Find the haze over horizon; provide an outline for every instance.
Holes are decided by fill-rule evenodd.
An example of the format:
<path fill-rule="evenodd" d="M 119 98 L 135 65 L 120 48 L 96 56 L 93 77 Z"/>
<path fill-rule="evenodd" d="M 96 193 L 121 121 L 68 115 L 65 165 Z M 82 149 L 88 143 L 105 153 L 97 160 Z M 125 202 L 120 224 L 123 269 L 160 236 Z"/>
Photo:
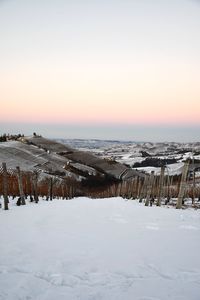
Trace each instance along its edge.
<path fill-rule="evenodd" d="M 32 1 L 18 0 L 2 0 L 0 4 L 0 99 L 1 103 L 0 118 L 0 133 L 9 133 L 22 132 L 26 134 L 36 131 L 47 137 L 117 139 L 121 140 L 184 141 L 200 141 L 200 41 L 199 37 L 200 21 L 200 0 L 171 0 L 167 1 L 149 0 L 134 1 L 94 0 L 55 1 L 39 0 Z"/>
<path fill-rule="evenodd" d="M 34 123 L 31 124 L 27 123 L 0 123 L 1 130 L 0 134 L 6 133 L 15 134 L 22 133 L 28 136 L 32 135 L 34 131 L 35 132 L 42 135 L 43 137 L 55 139 L 88 139 L 111 140 L 145 142 L 200 142 L 199 135 L 200 130 L 200 126 L 187 126 L 183 127 L 165 126 L 155 126 L 133 125 L 120 125 L 112 124 L 114 125 L 106 124 L 93 125 L 79 124 L 60 124 L 46 123 L 42 124 Z"/>

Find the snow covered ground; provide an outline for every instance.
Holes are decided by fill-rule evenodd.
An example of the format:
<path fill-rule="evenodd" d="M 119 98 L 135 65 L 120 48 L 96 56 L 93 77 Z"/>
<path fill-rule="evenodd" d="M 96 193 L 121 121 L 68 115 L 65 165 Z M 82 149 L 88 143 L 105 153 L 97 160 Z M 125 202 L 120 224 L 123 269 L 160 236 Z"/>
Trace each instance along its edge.
<path fill-rule="evenodd" d="M 166 166 L 165 171 L 165 173 L 171 176 L 178 174 L 179 175 L 181 174 L 183 169 L 184 164 L 183 162 L 180 162 L 172 164 Z M 139 168 L 135 168 L 139 171 L 145 171 L 145 172 L 150 174 L 153 170 L 155 173 L 155 175 L 160 175 L 161 168 L 155 167 L 137 167 Z M 197 177 L 197 174 L 196 175 Z"/>
<path fill-rule="evenodd" d="M 200 241 L 200 211 L 190 210 L 177 210 L 173 208 L 161 207 L 146 207 L 136 201 L 117 198 L 94 200 L 83 198 L 78 198 L 70 201 L 55 200 L 51 202 L 41 201 L 37 204 L 33 203 L 19 207 L 10 204 L 10 211 L 0 210 L 0 299 L 7 300 L 45 300 L 72 300 L 77 299 L 88 300 L 200 300 L 200 261 L 199 257 Z"/>

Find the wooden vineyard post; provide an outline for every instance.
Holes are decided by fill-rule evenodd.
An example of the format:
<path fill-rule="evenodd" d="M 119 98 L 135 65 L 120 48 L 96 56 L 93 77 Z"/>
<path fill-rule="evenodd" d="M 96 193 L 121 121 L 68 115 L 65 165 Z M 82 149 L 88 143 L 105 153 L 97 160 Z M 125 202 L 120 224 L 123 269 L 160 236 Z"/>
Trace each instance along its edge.
<path fill-rule="evenodd" d="M 147 191 L 147 187 L 149 179 L 149 175 L 146 174 L 144 178 L 143 183 L 142 182 L 139 198 L 140 198 L 139 200 L 140 204 L 142 201 L 146 196 Z"/>
<path fill-rule="evenodd" d="M 168 173 L 167 178 L 167 200 L 169 203 L 171 196 L 170 190 L 171 182 L 170 177 Z"/>
<path fill-rule="evenodd" d="M 33 189 L 33 193 L 35 202 L 38 203 L 39 199 L 38 194 L 38 185 L 37 187 L 38 176 L 37 172 L 34 172 L 33 177 L 32 175 L 32 180 L 33 186 L 32 184 Z"/>
<path fill-rule="evenodd" d="M 127 181 L 126 184 L 126 190 L 125 197 L 128 199 L 130 199 L 131 188 L 131 184 L 132 182 L 131 181 Z"/>
<path fill-rule="evenodd" d="M 62 199 L 63 201 L 65 197 L 64 186 L 64 182 L 62 180 L 61 187 L 62 195 Z"/>
<path fill-rule="evenodd" d="M 157 202 L 157 206 L 160 206 L 161 204 L 161 200 L 163 192 L 164 178 L 165 167 L 163 166 L 162 165 L 161 170 L 159 184 L 158 197 Z"/>
<path fill-rule="evenodd" d="M 117 195 L 117 184 L 115 182 L 114 187 L 114 197 L 118 196 Z"/>
<path fill-rule="evenodd" d="M 19 166 L 16 167 L 17 173 L 18 182 L 20 197 L 22 206 L 23 205 L 24 205 L 26 204 L 25 199 L 25 197 L 23 189 L 22 177 L 21 173 L 20 168 Z"/>
<path fill-rule="evenodd" d="M 3 189 L 4 205 L 4 210 L 8 210 L 9 209 L 8 204 L 9 203 L 8 198 L 8 177 L 6 163 L 2 163 L 3 173 Z"/>
<path fill-rule="evenodd" d="M 122 182 L 120 182 L 119 185 L 119 195 L 117 196 L 122 197 Z"/>
<path fill-rule="evenodd" d="M 116 195 L 116 186 L 114 182 L 112 185 L 112 197 L 115 197 Z"/>
<path fill-rule="evenodd" d="M 75 198 L 74 197 L 74 189 L 75 191 L 74 186 L 72 183 L 71 188 L 71 199 Z"/>
<path fill-rule="evenodd" d="M 127 183 L 126 181 L 122 181 L 122 198 L 126 198 L 126 195 Z"/>
<path fill-rule="evenodd" d="M 182 208 L 182 205 L 185 191 L 187 183 L 186 184 L 187 176 L 190 162 L 189 160 L 185 162 L 183 169 L 181 180 L 179 192 L 177 200 L 176 208 L 178 209 Z"/>
<path fill-rule="evenodd" d="M 52 177 L 49 178 L 48 187 L 48 194 L 47 201 L 49 198 L 52 202 L 53 196 L 53 181 Z"/>
<path fill-rule="evenodd" d="M 134 181 L 134 189 L 131 196 L 132 196 L 132 199 L 136 199 L 138 194 L 139 180 L 139 176 L 137 176 Z"/>
<path fill-rule="evenodd" d="M 146 197 L 145 206 L 149 206 L 150 199 L 151 195 L 154 182 L 154 171 L 152 171 L 150 175 L 149 182 L 147 186 L 147 193 Z"/>
<path fill-rule="evenodd" d="M 138 177 L 138 184 L 136 194 L 136 198 L 139 199 L 140 197 L 140 195 L 142 187 L 143 178 Z"/>
<path fill-rule="evenodd" d="M 126 197 L 127 199 L 131 199 L 132 190 L 133 186 L 133 181 L 129 180 L 131 181 L 127 181 L 127 188 Z"/>
<path fill-rule="evenodd" d="M 194 154 L 193 157 L 192 163 L 193 167 L 193 171 L 192 175 L 193 173 L 192 180 L 193 178 L 192 191 L 192 203 L 194 206 L 195 200 L 195 173 L 194 158 Z"/>
<path fill-rule="evenodd" d="M 66 199 L 69 199 L 69 181 L 66 180 L 65 184 L 66 194 Z"/>
<path fill-rule="evenodd" d="M 108 197 L 112 197 L 113 196 L 112 193 L 112 186 L 108 186 Z"/>
<path fill-rule="evenodd" d="M 137 182 L 137 177 L 135 178 L 133 178 L 131 182 L 130 197 L 129 195 L 130 199 L 135 199 L 135 193 Z"/>
<path fill-rule="evenodd" d="M 131 187 L 131 181 L 127 181 L 126 184 L 126 191 L 125 195 L 126 199 L 130 199 L 130 195 L 129 197 L 130 193 Z"/>
<path fill-rule="evenodd" d="M 31 196 L 32 189 L 31 182 L 31 176 L 29 172 L 26 177 L 26 183 L 27 187 L 26 185 L 27 192 L 26 190 L 28 196 L 29 194 Z"/>
<path fill-rule="evenodd" d="M 195 200 L 195 168 L 193 171 L 193 179 L 192 192 L 192 203 L 194 206 Z"/>
<path fill-rule="evenodd" d="M 129 197 L 130 199 L 134 199 L 135 197 L 134 198 L 136 185 L 137 182 L 137 178 L 135 179 L 136 178 L 132 179 L 130 188 Z"/>
<path fill-rule="evenodd" d="M 166 195 L 167 199 L 165 201 L 166 206 L 170 201 L 171 197 L 172 199 L 172 194 L 173 180 L 173 176 L 171 176 L 171 179 L 168 173 L 167 178 L 167 193 Z"/>

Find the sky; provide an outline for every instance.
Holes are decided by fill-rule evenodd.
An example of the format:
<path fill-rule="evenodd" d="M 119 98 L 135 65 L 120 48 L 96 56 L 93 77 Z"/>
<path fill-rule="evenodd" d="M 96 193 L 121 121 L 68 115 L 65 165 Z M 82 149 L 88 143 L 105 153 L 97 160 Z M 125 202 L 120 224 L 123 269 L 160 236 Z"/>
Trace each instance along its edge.
<path fill-rule="evenodd" d="M 86 0 L 33 0 L 0 0 L 0 133 L 20 131 L 30 135 L 35 130 L 47 137 L 80 138 L 94 138 L 162 141 L 200 141 L 200 0 Z"/>

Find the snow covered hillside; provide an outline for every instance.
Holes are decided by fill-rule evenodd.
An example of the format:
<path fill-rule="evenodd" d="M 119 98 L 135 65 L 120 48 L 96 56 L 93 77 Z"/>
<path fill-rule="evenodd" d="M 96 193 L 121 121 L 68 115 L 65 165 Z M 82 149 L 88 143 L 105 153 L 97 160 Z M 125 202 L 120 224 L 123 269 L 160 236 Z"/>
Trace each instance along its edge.
<path fill-rule="evenodd" d="M 33 203 L 20 207 L 10 205 L 10 211 L 0 211 L 0 231 L 1 241 L 0 264 L 0 300 L 32 299 L 37 300 L 73 300 L 77 299 L 88 300 L 200 300 L 200 261 L 199 257 L 200 241 L 200 211 L 190 210 L 177 210 L 165 207 L 146 207 L 136 201 L 117 198 L 94 200 L 86 198 L 78 198 L 70 201 L 55 200 L 51 202 L 41 201 L 37 204 Z"/>
<path fill-rule="evenodd" d="M 149 173 L 153 170 L 157 174 L 159 174 L 161 165 L 165 165 L 167 167 L 167 171 L 170 176 L 182 173 L 182 168 L 185 160 L 189 158 L 194 159 L 198 164 L 197 168 L 198 166 L 199 172 L 196 171 L 196 176 L 200 177 L 200 142 L 192 143 L 179 143 L 171 142 L 159 143 L 145 142 L 117 141 L 95 140 L 59 139 L 59 142 L 69 145 L 80 150 L 88 151 L 93 153 L 98 156 L 105 159 L 111 159 L 115 160 L 120 163 L 125 164 L 137 170 L 142 171 Z"/>

